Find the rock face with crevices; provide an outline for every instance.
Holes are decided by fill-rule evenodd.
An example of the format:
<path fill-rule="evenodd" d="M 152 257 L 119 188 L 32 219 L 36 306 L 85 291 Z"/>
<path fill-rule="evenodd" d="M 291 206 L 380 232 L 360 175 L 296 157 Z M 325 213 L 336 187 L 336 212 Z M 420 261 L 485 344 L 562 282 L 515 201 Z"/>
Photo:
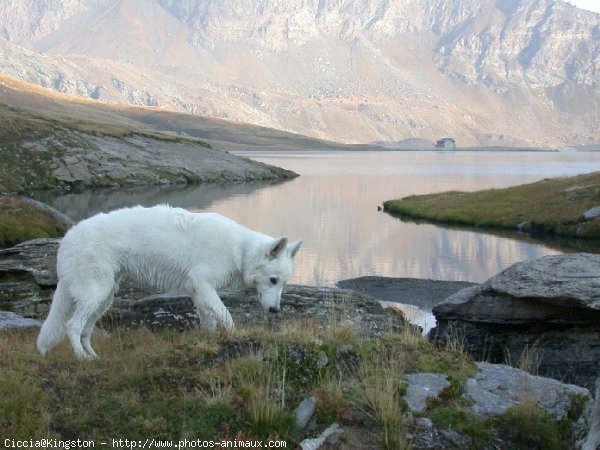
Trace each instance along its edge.
<path fill-rule="evenodd" d="M 465 289 L 448 298 L 433 309 L 439 324 L 431 334 L 441 341 L 459 337 L 464 338 L 467 349 L 476 356 L 494 362 L 503 362 L 507 356 L 513 361 L 518 361 L 523 351 L 528 351 L 534 364 L 539 363 L 539 373 L 588 387 L 592 386 L 599 373 L 600 349 L 600 255 L 579 253 L 566 255 L 555 255 L 517 263 L 481 285 Z"/>
<path fill-rule="evenodd" d="M 433 141 L 449 134 L 461 145 L 561 145 L 598 142 L 597 112 L 599 73 L 598 15 L 555 0 L 341 0 L 337 1 L 233 0 L 210 1 L 202 0 L 77 0 L 45 1 L 0 1 L 0 71 L 60 91 L 109 102 L 152 106 L 265 126 L 347 143 L 398 141 L 417 136 Z"/>

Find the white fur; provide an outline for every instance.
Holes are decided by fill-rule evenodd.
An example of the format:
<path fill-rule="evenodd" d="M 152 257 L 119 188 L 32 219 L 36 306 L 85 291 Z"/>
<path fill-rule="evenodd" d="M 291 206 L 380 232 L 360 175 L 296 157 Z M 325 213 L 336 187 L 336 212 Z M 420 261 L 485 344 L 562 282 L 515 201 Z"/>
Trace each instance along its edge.
<path fill-rule="evenodd" d="M 63 239 L 58 251 L 57 270 L 59 280 L 48 317 L 42 327 L 37 342 L 38 350 L 44 355 L 67 334 L 77 358 L 96 358 L 89 340 L 96 321 L 109 309 L 122 277 L 127 276 L 138 282 L 163 290 L 179 290 L 190 294 L 204 326 L 213 328 L 219 325 L 231 330 L 234 325 L 230 314 L 218 296 L 217 289 L 256 286 L 260 302 L 265 310 L 275 312 L 279 310 L 282 289 L 292 273 L 293 258 L 301 245 L 301 240 L 288 245 L 287 237 L 276 239 L 248 229 L 225 217 L 212 213 L 191 213 L 183 209 L 161 205 L 150 208 L 136 207 L 117 210 L 107 214 L 99 214 L 81 222 L 69 230 Z"/>

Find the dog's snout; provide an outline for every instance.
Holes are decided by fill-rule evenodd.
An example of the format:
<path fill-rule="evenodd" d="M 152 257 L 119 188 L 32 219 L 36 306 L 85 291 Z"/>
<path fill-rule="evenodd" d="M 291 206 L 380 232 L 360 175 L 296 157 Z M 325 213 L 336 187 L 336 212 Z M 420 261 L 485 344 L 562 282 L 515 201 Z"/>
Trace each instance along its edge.
<path fill-rule="evenodd" d="M 269 312 L 272 313 L 277 313 L 279 312 L 279 308 L 277 307 L 269 307 Z"/>

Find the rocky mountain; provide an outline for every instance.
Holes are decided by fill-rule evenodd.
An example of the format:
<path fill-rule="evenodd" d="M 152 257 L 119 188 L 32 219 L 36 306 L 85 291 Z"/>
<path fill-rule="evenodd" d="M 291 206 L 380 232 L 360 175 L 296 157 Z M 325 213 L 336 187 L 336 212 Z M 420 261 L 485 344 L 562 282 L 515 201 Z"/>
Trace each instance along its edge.
<path fill-rule="evenodd" d="M 600 142 L 600 16 L 555 0 L 312 0 L 297 2 L 281 0 L 144 0 L 8 0 L 0 3 L 0 71 L 50 88 L 108 102 L 153 106 L 254 124 L 340 142 L 359 143 L 420 138 L 434 141 L 444 136 L 454 136 L 459 146 L 481 145 L 560 146 Z"/>

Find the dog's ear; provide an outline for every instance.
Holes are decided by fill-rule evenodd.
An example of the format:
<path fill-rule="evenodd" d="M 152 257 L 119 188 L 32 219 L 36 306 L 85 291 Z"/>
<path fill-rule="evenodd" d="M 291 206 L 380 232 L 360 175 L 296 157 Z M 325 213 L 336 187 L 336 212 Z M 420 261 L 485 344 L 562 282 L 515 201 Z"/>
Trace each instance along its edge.
<path fill-rule="evenodd" d="M 273 259 L 277 257 L 286 247 L 288 243 L 288 241 L 287 237 L 281 237 L 283 238 L 275 239 L 274 241 L 270 246 L 269 257 Z"/>
<path fill-rule="evenodd" d="M 302 240 L 300 240 L 289 244 L 288 248 L 288 252 L 292 259 L 293 258 L 294 258 L 301 246 L 302 242 Z"/>

